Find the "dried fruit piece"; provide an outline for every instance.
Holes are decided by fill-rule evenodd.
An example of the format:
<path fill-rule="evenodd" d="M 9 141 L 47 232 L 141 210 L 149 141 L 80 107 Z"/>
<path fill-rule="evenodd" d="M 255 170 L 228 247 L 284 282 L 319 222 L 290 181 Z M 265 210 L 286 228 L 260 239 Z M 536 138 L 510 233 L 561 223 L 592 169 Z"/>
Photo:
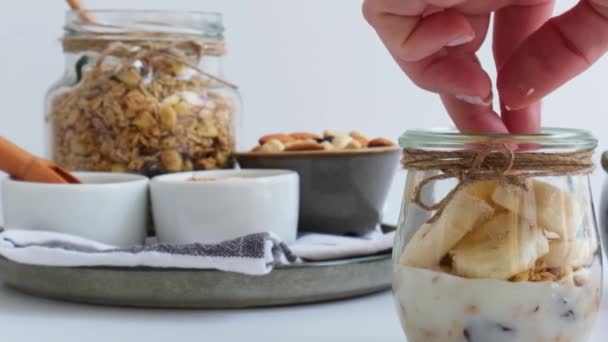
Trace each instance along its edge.
<path fill-rule="evenodd" d="M 425 223 L 414 235 L 406 246 L 400 260 L 403 265 L 422 268 L 428 268 L 433 269 L 439 267 L 440 262 L 453 247 L 468 233 L 478 224 L 491 216 L 494 212 L 493 208 L 484 201 L 470 195 L 464 191 L 459 191 L 451 200 L 445 208 L 441 216 L 434 223 Z"/>
<path fill-rule="evenodd" d="M 532 268 L 538 258 L 548 253 L 549 249 L 548 241 L 544 235 L 542 230 L 523 219 L 512 213 L 500 213 L 465 236 L 450 252 L 453 268 L 455 273 L 464 277 L 473 278 L 496 279 L 506 280 L 517 274 Z"/>
<path fill-rule="evenodd" d="M 377 139 L 370 140 L 368 144 L 368 147 L 372 148 L 377 147 L 390 147 L 395 145 L 393 142 L 387 139 L 383 138 L 375 138 Z"/>

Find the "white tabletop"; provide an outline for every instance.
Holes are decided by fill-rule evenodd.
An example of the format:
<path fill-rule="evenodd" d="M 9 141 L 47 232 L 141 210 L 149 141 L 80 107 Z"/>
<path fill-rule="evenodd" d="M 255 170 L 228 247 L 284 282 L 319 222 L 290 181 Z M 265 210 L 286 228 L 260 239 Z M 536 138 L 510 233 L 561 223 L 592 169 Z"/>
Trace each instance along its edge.
<path fill-rule="evenodd" d="M 150 310 L 104 307 L 66 303 L 38 298 L 19 293 L 0 283 L 0 341 L 90 342 L 129 341 L 165 342 L 180 339 L 190 339 L 212 341 L 275 341 L 282 340 L 290 342 L 308 341 L 377 341 L 406 341 L 397 318 L 391 293 L 387 292 L 360 298 L 321 304 L 266 309 L 197 311 L 193 310 Z M 604 296 L 604 300 L 591 342 L 605 342 L 608 338 L 608 326 L 602 323 L 608 319 L 608 296 Z M 2 221 L 0 208 L 0 225 Z"/>

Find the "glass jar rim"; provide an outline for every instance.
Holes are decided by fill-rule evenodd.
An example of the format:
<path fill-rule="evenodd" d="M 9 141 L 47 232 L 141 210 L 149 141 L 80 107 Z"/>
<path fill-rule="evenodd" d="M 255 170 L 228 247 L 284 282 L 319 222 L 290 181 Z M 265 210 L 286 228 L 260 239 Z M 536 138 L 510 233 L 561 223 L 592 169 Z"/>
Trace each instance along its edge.
<path fill-rule="evenodd" d="M 588 131 L 580 129 L 547 127 L 542 129 L 541 133 L 531 134 L 512 134 L 490 133 L 462 133 L 454 128 L 415 129 L 407 130 L 400 136 L 399 141 L 400 146 L 404 148 L 436 150 L 442 150 L 461 149 L 474 144 L 507 143 L 528 144 L 533 145 L 538 149 L 552 149 L 577 150 L 592 149 L 597 146 L 598 140 Z"/>
<path fill-rule="evenodd" d="M 176 35 L 186 35 L 199 36 L 211 39 L 223 39 L 224 28 L 222 14 L 217 12 L 174 10 L 145 10 L 123 9 L 88 9 L 84 10 L 70 10 L 66 12 L 64 31 L 66 36 L 82 36 L 103 37 L 111 40 L 115 35 L 124 38 L 125 34 L 132 33 L 157 35 L 161 34 L 169 36 Z"/>

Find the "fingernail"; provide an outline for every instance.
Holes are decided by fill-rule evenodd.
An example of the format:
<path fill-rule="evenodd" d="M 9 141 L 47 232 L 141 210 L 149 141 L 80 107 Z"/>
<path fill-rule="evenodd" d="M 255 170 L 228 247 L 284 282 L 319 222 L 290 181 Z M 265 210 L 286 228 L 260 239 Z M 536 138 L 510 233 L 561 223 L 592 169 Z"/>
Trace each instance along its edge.
<path fill-rule="evenodd" d="M 527 91 L 526 96 L 527 97 L 528 97 L 532 95 L 535 91 L 535 88 L 531 88 Z"/>
<path fill-rule="evenodd" d="M 465 95 L 456 95 L 455 97 L 460 100 L 474 105 L 489 106 L 493 103 L 492 102 L 493 98 L 492 93 L 488 98 L 484 99 L 477 97 Z"/>
<path fill-rule="evenodd" d="M 474 39 L 474 35 L 468 34 L 457 37 L 456 39 L 455 39 L 447 43 L 446 46 L 450 47 L 454 47 L 462 45 L 470 42 Z"/>

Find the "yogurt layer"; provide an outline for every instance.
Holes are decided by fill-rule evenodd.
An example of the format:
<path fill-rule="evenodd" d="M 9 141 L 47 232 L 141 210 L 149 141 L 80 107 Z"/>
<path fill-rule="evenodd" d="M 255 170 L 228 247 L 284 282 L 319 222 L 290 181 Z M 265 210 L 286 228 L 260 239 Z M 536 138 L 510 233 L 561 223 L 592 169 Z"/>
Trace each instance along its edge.
<path fill-rule="evenodd" d="M 468 279 L 434 271 L 395 264 L 394 289 L 399 316 L 409 342 L 550 342 L 561 341 L 579 342 L 586 341 L 591 331 L 599 306 L 601 294 L 601 279 L 592 275 L 599 275 L 600 271 L 590 269 L 588 281 L 579 286 L 563 284 L 556 282 L 514 282 L 485 279 Z M 600 267 L 598 261 L 594 267 Z"/>

